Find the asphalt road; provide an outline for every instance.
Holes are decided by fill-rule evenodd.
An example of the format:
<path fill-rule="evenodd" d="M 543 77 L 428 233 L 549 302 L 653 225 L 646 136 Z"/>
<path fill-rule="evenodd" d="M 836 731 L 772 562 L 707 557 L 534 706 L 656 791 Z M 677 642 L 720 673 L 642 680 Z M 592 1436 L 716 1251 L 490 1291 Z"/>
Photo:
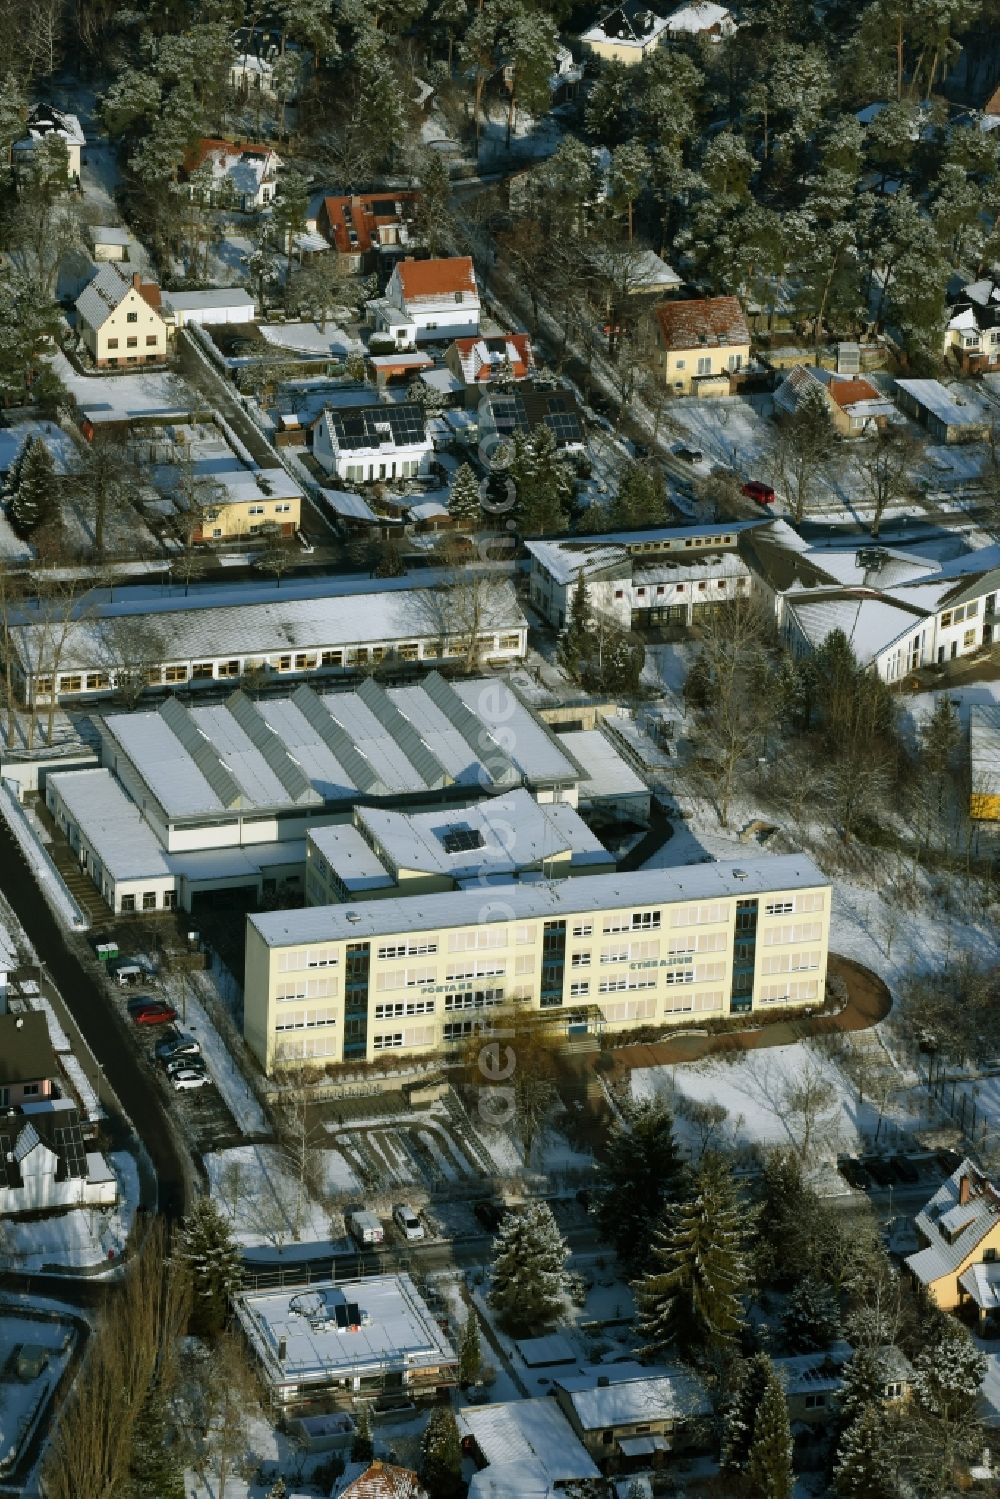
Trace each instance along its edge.
<path fill-rule="evenodd" d="M 182 1217 L 186 1208 L 187 1172 L 181 1151 L 175 1142 L 174 1129 L 163 1104 L 145 1076 L 124 1025 L 45 902 L 34 877 L 5 823 L 0 822 L 0 886 L 122 1105 L 150 1157 L 158 1179 L 158 1208 L 169 1220 Z"/>

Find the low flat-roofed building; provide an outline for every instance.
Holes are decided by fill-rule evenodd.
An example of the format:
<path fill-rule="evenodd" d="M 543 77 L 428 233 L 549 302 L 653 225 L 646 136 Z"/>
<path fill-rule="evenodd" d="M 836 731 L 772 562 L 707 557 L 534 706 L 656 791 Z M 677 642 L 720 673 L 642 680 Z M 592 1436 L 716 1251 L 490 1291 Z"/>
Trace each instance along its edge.
<path fill-rule="evenodd" d="M 651 789 L 623 758 L 606 734 L 599 728 L 587 730 L 570 730 L 559 735 L 565 747 L 583 767 L 586 776 L 578 786 L 578 803 L 582 808 L 592 811 L 599 810 L 613 816 L 616 820 L 642 822 L 648 820 L 651 807 Z"/>
<path fill-rule="evenodd" d="M 469 1498 L 488 1495 L 490 1499 L 526 1499 L 556 1494 L 580 1481 L 600 1479 L 600 1472 L 553 1399 L 547 1397 L 460 1408 L 456 1416 L 463 1445 L 471 1449 L 483 1471 L 475 1476 L 469 1490 Z"/>
<path fill-rule="evenodd" d="M 657 1368 L 628 1363 L 597 1366 L 588 1371 L 554 1378 L 553 1395 L 579 1437 L 596 1461 L 614 1459 L 647 1464 L 660 1454 L 699 1444 L 703 1437 L 703 1427 L 713 1408 L 703 1383 L 686 1368 Z"/>
<path fill-rule="evenodd" d="M 990 413 L 966 384 L 945 385 L 936 379 L 897 379 L 896 388 L 900 405 L 927 429 L 935 440 L 945 443 L 959 443 L 986 440 L 990 430 Z"/>
<path fill-rule="evenodd" d="M 200 585 L 187 590 L 117 589 L 112 599 L 86 595 L 68 624 L 56 630 L 44 606 L 25 604 L 11 633 L 13 672 L 23 701 L 36 705 L 51 700 L 111 697 L 121 676 L 140 671 L 149 688 L 235 680 L 251 669 L 286 676 L 328 677 L 391 662 L 432 664 L 460 657 L 471 664 L 522 660 L 527 652 L 527 625 L 512 582 L 498 573 L 479 595 L 472 622 L 447 576 L 431 571 L 389 579 L 348 577 Z"/>
<path fill-rule="evenodd" d="M 450 684 L 434 672 L 415 684 L 386 689 L 367 678 L 356 692 L 318 693 L 303 685 L 287 696 L 251 700 L 238 690 L 222 703 L 187 706 L 170 697 L 156 710 L 111 714 L 99 721 L 104 768 L 49 775 L 46 803 L 84 869 L 113 909 L 125 913 L 191 907 L 206 892 L 243 890 L 254 903 L 284 887 L 299 894 L 304 882 L 307 832 L 325 822 L 343 823 L 344 842 L 356 832 L 350 821 L 357 805 L 435 812 L 438 819 L 461 821 L 471 803 L 521 788 L 530 801 L 555 805 L 549 848 L 555 853 L 555 830 L 568 831 L 564 814 L 574 805 L 582 768 L 556 734 L 502 681 L 479 677 Z M 570 839 L 578 863 L 596 859 L 601 845 L 576 823 Z M 509 755 L 493 734 L 513 736 Z"/>
<path fill-rule="evenodd" d="M 253 297 L 243 288 L 214 288 L 210 290 L 181 292 L 163 291 L 161 300 L 164 316 L 174 329 L 192 325 L 215 325 L 239 323 L 253 323 L 257 315 Z"/>
<path fill-rule="evenodd" d="M 126 229 L 116 226 L 90 226 L 87 231 L 94 261 L 123 261 L 128 259 L 129 234 Z"/>
<path fill-rule="evenodd" d="M 357 1393 L 394 1391 L 427 1398 L 456 1383 L 457 1355 L 408 1274 L 400 1273 L 338 1283 L 322 1282 L 298 1289 L 236 1293 L 232 1302 L 275 1406 L 287 1407 L 321 1398 L 352 1404 Z"/>
<path fill-rule="evenodd" d="M 688 1015 L 744 1014 L 758 1009 L 818 1006 L 824 999 L 830 910 L 829 882 L 807 855 L 788 855 L 530 883 L 268 912 L 247 917 L 244 1023 L 246 1040 L 266 1071 L 312 1057 L 336 1061 L 372 1061 L 389 1051 L 422 1055 L 459 1047 L 491 1021 L 491 1011 L 514 1004 L 570 1035 L 600 1034 L 641 1025 L 688 1023 Z"/>
<path fill-rule="evenodd" d="M 356 808 L 353 823 L 312 828 L 306 838 L 306 903 L 320 905 L 351 900 L 438 892 L 541 877 L 549 878 L 612 871 L 616 862 L 571 806 L 561 803 L 543 806 L 523 787 L 500 797 L 491 797 L 466 808 L 414 813 L 374 807 Z"/>

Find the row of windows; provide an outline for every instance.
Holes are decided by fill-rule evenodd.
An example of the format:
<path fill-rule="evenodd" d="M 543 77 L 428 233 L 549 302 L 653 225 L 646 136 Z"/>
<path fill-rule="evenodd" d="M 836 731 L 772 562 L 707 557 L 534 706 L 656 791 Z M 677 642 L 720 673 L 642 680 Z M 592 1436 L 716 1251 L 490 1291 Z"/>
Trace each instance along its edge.
<path fill-rule="evenodd" d="M 433 939 L 428 939 L 380 946 L 377 950 L 377 955 L 380 959 L 435 954 L 438 950 L 438 942 Z"/>
<path fill-rule="evenodd" d="M 415 1015 L 432 1014 L 435 1010 L 435 1002 L 432 998 L 423 1000 L 401 1001 L 378 1003 L 375 1007 L 375 1020 L 381 1020 Z"/>
<path fill-rule="evenodd" d="M 501 1004 L 505 995 L 502 987 L 462 991 L 445 995 L 445 1012 L 458 1010 L 486 1008 Z"/>
<path fill-rule="evenodd" d="M 159 341 L 159 334 L 146 335 L 145 343 L 147 347 L 156 346 Z M 110 336 L 107 340 L 107 348 L 110 350 L 119 348 L 119 338 Z M 135 348 L 138 344 L 138 337 L 131 336 L 126 338 L 126 348 Z"/>
<path fill-rule="evenodd" d="M 309 947 L 301 949 L 283 949 L 278 952 L 277 972 L 281 973 L 297 971 L 302 969 L 335 966 L 339 961 L 336 949 L 332 947 Z"/>
<path fill-rule="evenodd" d="M 629 915 L 610 918 L 604 922 L 602 929 L 606 934 L 619 932 L 658 929 L 661 924 L 661 914 L 660 910 L 634 912 Z"/>
<path fill-rule="evenodd" d="M 640 990 L 654 988 L 657 981 L 655 977 L 649 977 L 634 975 L 629 975 L 616 978 L 601 980 L 598 987 L 598 993 L 607 993 L 631 990 Z"/>
<path fill-rule="evenodd" d="M 335 998 L 338 993 L 338 982 L 336 978 L 324 977 L 320 978 L 300 978 L 281 981 L 276 986 L 275 997 L 278 1002 L 286 1002 L 290 1000 Z"/>
<path fill-rule="evenodd" d="M 763 945 L 768 946 L 795 944 L 818 941 L 822 937 L 823 926 L 822 922 L 805 922 L 792 925 L 785 925 L 762 929 Z"/>
<path fill-rule="evenodd" d="M 160 897 L 156 891 L 142 892 L 141 897 L 134 894 L 125 894 L 121 895 L 120 908 L 121 912 L 127 914 L 134 913 L 138 910 L 149 911 L 158 909 L 171 910 L 176 908 L 176 892 L 172 890 L 163 891 Z"/>
<path fill-rule="evenodd" d="M 403 988 L 413 988 L 435 983 L 437 970 L 431 965 L 419 967 L 381 971 L 377 974 L 375 987 L 378 992 Z"/>
<path fill-rule="evenodd" d="M 493 925 L 450 933 L 448 937 L 448 952 L 455 953 L 498 948 L 508 946 L 508 933 L 506 925 Z M 519 928 L 518 930 L 527 932 L 529 928 Z M 530 941 L 531 937 L 525 937 L 524 941 Z"/>
<path fill-rule="evenodd" d="M 332 1008 L 324 1008 L 282 1012 L 277 1018 L 275 1024 L 275 1032 L 284 1032 L 323 1027 L 336 1025 L 337 1011 Z"/>

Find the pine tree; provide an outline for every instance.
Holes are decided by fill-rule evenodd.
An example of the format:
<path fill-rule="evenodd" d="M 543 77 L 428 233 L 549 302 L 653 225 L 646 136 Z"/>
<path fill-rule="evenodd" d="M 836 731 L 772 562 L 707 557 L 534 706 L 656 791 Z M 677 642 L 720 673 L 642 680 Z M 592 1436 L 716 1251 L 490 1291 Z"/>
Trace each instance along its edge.
<path fill-rule="evenodd" d="M 694 1361 L 732 1342 L 744 1322 L 742 1299 L 748 1285 L 746 1208 L 738 1200 L 729 1168 L 716 1157 L 706 1156 L 697 1174 L 688 1198 L 665 1209 L 662 1228 L 654 1234 L 652 1246 L 653 1269 L 635 1284 L 640 1333 L 645 1341 L 644 1353 L 653 1356 L 675 1347 L 682 1357 Z"/>
<path fill-rule="evenodd" d="M 950 1319 L 943 1322 L 940 1334 L 933 1344 L 923 1349 L 914 1360 L 914 1391 L 921 1406 L 932 1415 L 946 1422 L 960 1422 L 970 1416 L 987 1370 L 987 1359 L 961 1325 Z"/>
<path fill-rule="evenodd" d="M 268 1491 L 266 1499 L 287 1499 L 287 1486 L 283 1477 L 279 1475 Z"/>
<path fill-rule="evenodd" d="M 370 1409 L 367 1404 L 362 1404 L 359 1408 L 355 1417 L 355 1430 L 350 1453 L 352 1462 L 370 1462 L 374 1454 Z"/>
<path fill-rule="evenodd" d="M 517 498 L 516 511 L 518 528 L 523 535 L 565 531 L 567 524 L 569 504 L 573 493 L 573 481 L 569 468 L 558 452 L 553 434 L 547 426 L 540 425 L 527 434 L 519 432 L 514 435 L 510 473 L 515 485 Z"/>
<path fill-rule="evenodd" d="M 772 1365 L 768 1372 L 767 1382 L 756 1414 L 753 1437 L 747 1467 L 748 1492 L 752 1499 L 792 1499 L 794 1480 L 792 1464 L 793 1447 L 786 1396 L 782 1383 Z"/>
<path fill-rule="evenodd" d="M 855 1349 L 843 1371 L 838 1413 L 842 1429 L 849 1427 L 871 1406 L 879 1404 L 883 1397 L 886 1375 L 883 1359 L 877 1350 L 869 1347 L 860 1347 Z"/>
<path fill-rule="evenodd" d="M 531 1202 L 519 1211 L 505 1216 L 496 1237 L 490 1304 L 496 1310 L 501 1326 L 515 1337 L 544 1332 L 556 1324 L 563 1310 L 567 1281 L 566 1262 L 569 1252 L 547 1202 Z"/>
<path fill-rule="evenodd" d="M 128 1499 L 185 1499 L 184 1467 L 175 1444 L 169 1441 L 164 1416 L 164 1398 L 159 1386 L 153 1385 L 147 1395 L 132 1430 L 132 1447 L 129 1463 Z"/>
<path fill-rule="evenodd" d="M 456 1420 L 450 1406 L 434 1407 L 422 1439 L 419 1475 L 429 1494 L 431 1499 L 457 1499 L 465 1490 L 461 1472 L 461 1445 Z"/>
<path fill-rule="evenodd" d="M 660 1102 L 645 1102 L 632 1107 L 621 1123 L 616 1125 L 610 1135 L 596 1193 L 596 1216 L 602 1237 L 613 1244 L 622 1263 L 631 1271 L 642 1269 L 648 1258 L 652 1235 L 661 1218 L 664 1206 L 678 1194 L 683 1181 L 683 1168 L 674 1137 L 672 1115 Z"/>
<path fill-rule="evenodd" d="M 451 487 L 448 504 L 449 514 L 472 529 L 479 523 L 481 515 L 481 503 L 479 482 L 469 464 L 463 463 L 455 473 Z"/>
<path fill-rule="evenodd" d="M 474 1309 L 470 1305 L 463 1332 L 459 1353 L 459 1383 L 463 1388 L 474 1384 L 479 1380 L 482 1368 L 482 1360 L 479 1323 Z"/>
<path fill-rule="evenodd" d="M 790 1296 L 783 1319 L 783 1329 L 789 1348 L 794 1352 L 806 1352 L 827 1348 L 835 1341 L 840 1331 L 840 1316 L 837 1300 L 831 1289 L 810 1276 L 800 1281 Z"/>
<path fill-rule="evenodd" d="M 731 1471 L 745 1472 L 751 1451 L 757 1415 L 773 1366 L 769 1357 L 762 1352 L 747 1360 L 740 1360 L 735 1371 L 731 1393 L 724 1409 L 721 1451 L 721 1466 Z"/>
<path fill-rule="evenodd" d="M 190 1271 L 193 1297 L 190 1331 L 196 1335 L 213 1338 L 221 1333 L 227 1322 L 229 1296 L 241 1286 L 242 1263 L 228 1223 L 212 1198 L 203 1196 L 196 1201 L 184 1223 L 181 1233 L 178 1254 Z"/>
<path fill-rule="evenodd" d="M 587 596 L 584 570 L 580 568 L 574 588 L 567 625 L 559 644 L 559 660 L 571 677 L 578 681 L 582 681 L 586 665 L 593 648 L 591 629 L 591 612 Z"/>
<path fill-rule="evenodd" d="M 10 519 L 21 534 L 28 535 L 51 517 L 55 509 L 55 476 L 53 460 L 47 444 L 39 437 L 29 441 L 19 458 L 16 468 L 14 493 L 9 506 Z"/>
<path fill-rule="evenodd" d="M 838 1447 L 833 1476 L 833 1487 L 838 1499 L 889 1499 L 898 1492 L 894 1443 L 879 1405 L 870 1405 L 846 1428 Z"/>
<path fill-rule="evenodd" d="M 666 493 L 661 469 L 648 464 L 631 462 L 625 468 L 620 478 L 618 493 L 610 507 L 610 521 L 613 526 L 624 528 L 663 524 L 666 511 Z"/>

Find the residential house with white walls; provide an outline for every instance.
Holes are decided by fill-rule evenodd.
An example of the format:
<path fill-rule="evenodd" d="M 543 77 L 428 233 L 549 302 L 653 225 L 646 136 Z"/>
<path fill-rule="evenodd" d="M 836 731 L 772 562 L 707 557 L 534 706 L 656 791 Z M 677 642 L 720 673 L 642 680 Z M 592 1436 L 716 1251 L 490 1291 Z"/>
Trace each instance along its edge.
<path fill-rule="evenodd" d="M 420 260 L 406 258 L 396 264 L 389 279 L 384 297 L 369 303 L 376 333 L 393 338 L 398 346 L 476 336 L 480 330 L 481 303 L 473 262 L 467 255 L 447 258 Z"/>
<path fill-rule="evenodd" d="M 433 440 L 427 429 L 424 408 L 416 402 L 378 403 L 363 407 L 326 408 L 313 426 L 313 457 L 328 474 L 351 483 L 412 479 L 428 474 L 433 454 Z"/>

